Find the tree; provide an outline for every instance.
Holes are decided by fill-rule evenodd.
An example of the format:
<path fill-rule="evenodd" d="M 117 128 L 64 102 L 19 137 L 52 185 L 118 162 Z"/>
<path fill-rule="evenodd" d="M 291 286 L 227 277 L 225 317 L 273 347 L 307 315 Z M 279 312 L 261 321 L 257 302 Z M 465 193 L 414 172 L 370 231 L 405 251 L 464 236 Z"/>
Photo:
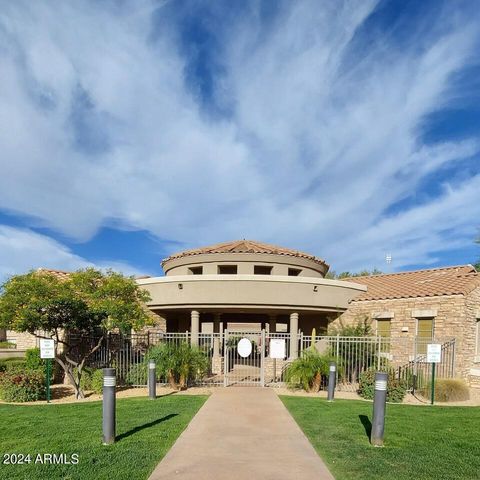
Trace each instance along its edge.
<path fill-rule="evenodd" d="M 356 273 L 354 273 L 347 271 L 342 272 L 338 274 L 337 275 L 335 271 L 330 271 L 327 273 L 326 278 L 333 279 L 339 279 L 356 277 L 378 275 L 379 275 L 384 273 L 375 267 L 374 269 L 370 271 L 366 269 L 360 271 Z"/>
<path fill-rule="evenodd" d="M 124 332 L 144 326 L 150 320 L 143 303 L 150 299 L 149 294 L 138 286 L 134 279 L 112 271 L 104 272 L 91 268 L 72 272 L 66 279 L 60 279 L 55 275 L 46 271 L 32 271 L 26 274 L 13 276 L 2 285 L 0 296 L 0 327 L 32 334 L 39 338 L 55 338 L 56 360 L 62 368 L 74 387 L 76 399 L 85 397 L 80 385 L 82 372 L 88 358 L 102 346 L 108 332 L 114 329 Z"/>

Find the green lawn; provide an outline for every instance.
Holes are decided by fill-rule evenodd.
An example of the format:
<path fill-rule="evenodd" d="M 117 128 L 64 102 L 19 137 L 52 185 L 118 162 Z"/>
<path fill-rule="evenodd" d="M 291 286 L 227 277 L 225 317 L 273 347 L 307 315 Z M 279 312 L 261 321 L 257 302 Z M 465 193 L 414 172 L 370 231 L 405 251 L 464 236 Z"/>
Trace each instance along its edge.
<path fill-rule="evenodd" d="M 467 480 L 480 479 L 480 408 L 464 407 L 428 407 L 401 405 L 387 405 L 387 411 L 385 431 L 385 445 L 382 449 L 370 446 L 366 431 L 370 425 L 373 404 L 367 402 L 338 400 L 332 403 L 322 399 L 284 396 L 281 399 L 327 465 L 337 480 L 373 480 L 377 479 L 412 480 Z"/>
<path fill-rule="evenodd" d="M 169 395 L 153 401 L 146 398 L 132 398 L 117 401 L 117 442 L 110 446 L 102 446 L 102 402 L 32 406 L 24 405 L 0 405 L 0 462 L 3 458 L 4 453 L 16 453 L 31 454 L 32 463 L 27 465 L 8 465 L 0 464 L 0 478 L 12 480 L 17 479 L 129 479 L 146 479 L 157 464 L 167 452 L 198 410 L 206 400 L 207 396 L 185 396 Z M 76 465 L 47 465 L 33 464 L 37 453 L 78 454 L 80 462 Z"/>

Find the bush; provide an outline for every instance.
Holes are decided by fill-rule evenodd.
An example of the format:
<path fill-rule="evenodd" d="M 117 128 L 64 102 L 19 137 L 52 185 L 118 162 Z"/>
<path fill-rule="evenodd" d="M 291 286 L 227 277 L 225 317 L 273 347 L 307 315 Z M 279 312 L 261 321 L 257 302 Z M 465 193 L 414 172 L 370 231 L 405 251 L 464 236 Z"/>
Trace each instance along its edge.
<path fill-rule="evenodd" d="M 45 388 L 45 377 L 41 372 L 35 371 L 22 372 L 6 371 L 0 375 L 0 398 L 5 401 L 12 402 L 26 402 L 46 399 L 45 398 L 46 393 Z"/>
<path fill-rule="evenodd" d="M 387 401 L 394 403 L 401 403 L 406 395 L 406 383 L 402 380 L 395 378 L 395 372 L 393 369 L 388 371 L 387 390 Z M 371 368 L 361 373 L 359 380 L 359 389 L 358 391 L 359 395 L 366 399 L 373 399 L 374 397 L 376 368 Z"/>
<path fill-rule="evenodd" d="M 26 369 L 31 370 L 38 370 L 45 371 L 46 361 L 40 358 L 40 348 L 31 348 L 26 350 L 25 359 L 25 365 Z"/>
<path fill-rule="evenodd" d="M 12 371 L 24 371 L 26 367 L 25 366 L 25 360 L 22 358 L 7 358 L 9 359 L 0 360 L 0 374 L 1 372 Z"/>
<path fill-rule="evenodd" d="M 139 363 L 137 364 L 133 364 L 129 369 L 125 379 L 125 383 L 129 385 L 147 385 L 147 365 L 144 363 Z"/>
<path fill-rule="evenodd" d="M 91 390 L 98 394 L 101 394 L 103 390 L 103 373 L 102 369 L 95 369 L 91 377 Z"/>
<path fill-rule="evenodd" d="M 285 374 L 286 381 L 290 388 L 294 388 L 301 386 L 305 391 L 312 392 L 318 392 L 321 386 L 322 378 L 328 374 L 329 370 L 329 357 L 320 354 L 314 349 L 308 349 L 303 352 L 301 356 L 292 362 L 287 368 Z"/>
<path fill-rule="evenodd" d="M 14 342 L 8 341 L 0 341 L 0 349 L 14 349 L 16 348 L 16 344 Z"/>
<path fill-rule="evenodd" d="M 103 387 L 103 369 L 96 369 L 89 367 L 84 367 L 82 370 L 82 374 L 80 382 L 80 386 L 83 391 L 92 391 L 96 393 L 102 393 Z M 78 369 L 74 367 L 73 372 L 75 379 L 78 373 Z"/>
<path fill-rule="evenodd" d="M 470 399 L 469 389 L 466 383 L 460 379 L 444 378 L 438 378 L 435 382 L 434 401 L 444 402 L 463 401 Z M 429 382 L 420 392 L 423 397 L 430 398 L 431 394 L 431 382 Z"/>

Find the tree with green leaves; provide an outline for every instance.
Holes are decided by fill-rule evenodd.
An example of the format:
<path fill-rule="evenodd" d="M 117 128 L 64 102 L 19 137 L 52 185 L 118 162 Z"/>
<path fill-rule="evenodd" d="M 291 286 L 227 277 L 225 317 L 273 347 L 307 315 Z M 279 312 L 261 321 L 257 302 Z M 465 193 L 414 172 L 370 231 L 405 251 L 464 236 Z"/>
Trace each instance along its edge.
<path fill-rule="evenodd" d="M 27 332 L 39 338 L 51 338 L 55 340 L 56 355 L 55 359 L 59 364 L 74 387 L 76 399 L 85 397 L 80 385 L 83 369 L 89 357 L 99 350 L 109 331 L 114 330 L 124 332 L 140 328 L 149 322 L 149 318 L 144 303 L 150 299 L 149 293 L 140 288 L 133 278 L 111 271 L 104 273 L 92 267 L 71 273 L 65 278 L 60 278 L 48 271 L 32 271 L 26 274 L 13 276 L 2 285 L 0 293 L 0 327 L 20 332 Z"/>
<path fill-rule="evenodd" d="M 384 273 L 375 267 L 372 271 L 365 269 L 360 271 L 356 273 L 353 273 L 349 271 L 345 271 L 338 274 L 334 271 L 329 271 L 326 276 L 326 278 L 333 279 L 342 279 L 347 278 L 367 276 L 378 275 L 382 274 Z"/>

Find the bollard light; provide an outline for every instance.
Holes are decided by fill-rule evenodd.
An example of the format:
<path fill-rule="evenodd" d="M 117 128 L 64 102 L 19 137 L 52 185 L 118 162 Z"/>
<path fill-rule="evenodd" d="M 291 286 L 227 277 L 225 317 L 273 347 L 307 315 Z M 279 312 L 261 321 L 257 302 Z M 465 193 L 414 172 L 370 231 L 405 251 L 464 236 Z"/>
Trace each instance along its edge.
<path fill-rule="evenodd" d="M 328 391 L 328 395 L 327 400 L 331 402 L 332 401 L 334 400 L 334 396 L 336 384 L 336 363 L 332 361 L 329 365 L 329 372 Z"/>
<path fill-rule="evenodd" d="M 387 388 L 388 374 L 384 372 L 377 372 L 375 375 L 375 386 L 371 435 L 370 441 L 373 446 L 383 446 L 384 434 Z"/>
<path fill-rule="evenodd" d="M 114 368 L 104 368 L 103 371 L 103 443 L 105 445 L 113 444 L 115 442 L 116 430 L 116 373 Z"/>
<path fill-rule="evenodd" d="M 156 365 L 154 360 L 150 360 L 149 363 L 148 384 L 149 395 L 150 399 L 156 399 Z"/>

